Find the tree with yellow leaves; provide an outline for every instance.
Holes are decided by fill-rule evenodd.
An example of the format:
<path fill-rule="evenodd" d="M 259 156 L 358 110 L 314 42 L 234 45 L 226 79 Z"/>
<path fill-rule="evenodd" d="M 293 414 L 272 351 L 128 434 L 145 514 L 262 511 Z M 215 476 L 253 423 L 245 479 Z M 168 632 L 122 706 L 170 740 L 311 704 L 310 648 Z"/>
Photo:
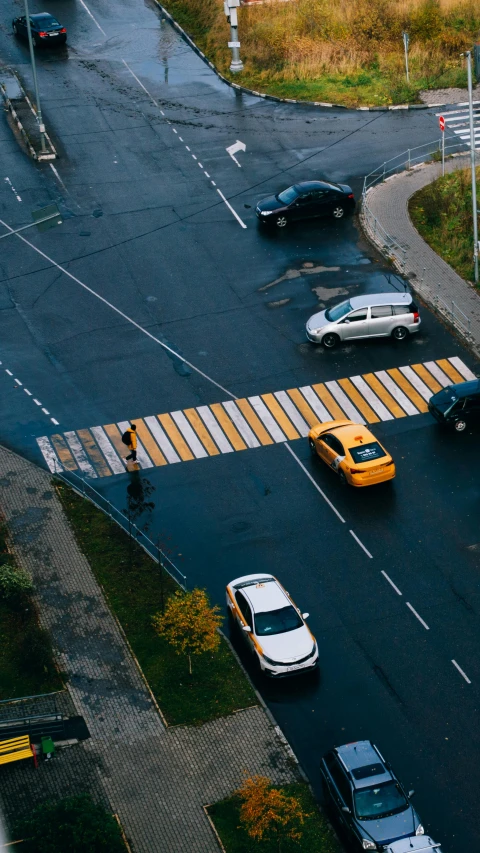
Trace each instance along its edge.
<path fill-rule="evenodd" d="M 174 648 L 177 654 L 187 654 L 189 663 L 189 673 L 192 674 L 191 656 L 217 651 L 220 643 L 220 637 L 218 630 L 223 620 L 219 612 L 220 608 L 216 605 L 210 606 L 206 591 L 196 588 L 189 592 L 182 592 L 178 590 L 168 599 L 164 613 L 158 613 L 152 617 L 154 627 L 158 634 L 166 639 Z"/>
<path fill-rule="evenodd" d="M 304 811 L 297 798 L 273 786 L 270 780 L 264 776 L 257 775 L 247 779 L 236 793 L 241 800 L 240 815 L 240 822 L 250 838 L 256 841 L 277 841 L 279 851 L 283 840 L 298 841 L 302 835 L 301 827 L 308 816 Z"/>

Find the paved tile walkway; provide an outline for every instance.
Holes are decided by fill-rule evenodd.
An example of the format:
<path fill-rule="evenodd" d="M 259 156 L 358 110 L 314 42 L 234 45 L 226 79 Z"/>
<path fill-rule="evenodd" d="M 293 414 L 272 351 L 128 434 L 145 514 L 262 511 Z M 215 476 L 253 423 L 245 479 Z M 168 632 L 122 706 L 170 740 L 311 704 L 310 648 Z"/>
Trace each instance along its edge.
<path fill-rule="evenodd" d="M 19 561 L 32 574 L 37 590 L 43 622 L 50 631 L 61 668 L 68 676 L 68 688 L 78 715 L 84 716 L 92 738 L 66 751 L 55 761 L 41 764 L 39 770 L 10 768 L 10 792 L 15 786 L 15 772 L 32 774 L 38 790 L 57 768 L 68 780 L 67 793 L 74 793 L 74 778 L 64 772 L 79 761 L 79 751 L 84 750 L 87 770 L 78 773 L 78 792 L 85 790 L 88 775 L 93 774 L 112 810 L 118 813 L 135 853 L 189 853 L 193 850 L 217 853 L 218 847 L 201 806 L 225 797 L 241 784 L 245 774 L 263 773 L 279 784 L 299 777 L 289 750 L 262 707 L 257 706 L 199 727 L 164 727 L 87 562 L 79 549 L 51 483 L 50 474 L 0 447 L 0 507 L 12 532 Z M 55 790 L 54 784 L 45 782 L 45 792 Z"/>
<path fill-rule="evenodd" d="M 478 356 L 480 352 L 480 295 L 426 244 L 413 225 L 408 214 L 408 199 L 417 191 L 441 175 L 441 163 L 430 163 L 396 175 L 367 191 L 366 202 L 369 211 L 362 210 L 361 220 L 368 237 L 381 251 L 385 251 L 385 238 L 378 225 L 405 250 L 405 272 L 413 288 L 450 321 L 453 300 L 455 315 L 462 324 L 468 323 L 470 330 L 469 341 Z M 470 161 L 468 155 L 447 160 L 445 164 L 446 173 L 467 166 Z M 459 322 L 456 326 L 461 333 L 461 327 Z M 376 230 L 373 216 L 378 223 Z"/>
<path fill-rule="evenodd" d="M 312 425 L 336 419 L 350 419 L 357 423 L 376 423 L 426 412 L 429 396 L 454 382 L 475 377 L 458 356 L 356 376 L 248 398 L 135 419 L 138 439 L 138 466 L 143 469 L 243 450 L 306 437 Z M 121 441 L 121 435 L 128 427 L 127 421 L 36 438 L 45 460 L 52 473 L 72 471 L 88 478 L 103 477 L 126 472 L 123 460 L 128 451 Z"/>

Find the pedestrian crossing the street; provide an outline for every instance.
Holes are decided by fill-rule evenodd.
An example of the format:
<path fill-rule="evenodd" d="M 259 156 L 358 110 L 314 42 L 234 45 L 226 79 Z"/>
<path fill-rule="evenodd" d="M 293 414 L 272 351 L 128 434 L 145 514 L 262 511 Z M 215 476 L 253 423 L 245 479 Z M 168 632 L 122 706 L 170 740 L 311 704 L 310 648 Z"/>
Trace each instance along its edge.
<path fill-rule="evenodd" d="M 468 105 L 466 109 L 455 110 L 436 114 L 438 116 L 442 115 L 445 122 L 446 130 L 452 131 L 464 144 L 470 147 L 471 137 Z M 480 148 L 480 102 L 475 101 L 473 107 L 474 141 L 474 149 Z"/>
<path fill-rule="evenodd" d="M 426 413 L 430 396 L 450 384 L 476 378 L 460 358 L 454 357 L 394 368 L 291 389 L 134 419 L 137 429 L 137 461 L 141 470 L 251 449 L 306 437 L 311 427 L 320 422 L 341 419 L 370 424 Z M 125 473 L 124 458 L 129 451 L 120 438 L 130 424 L 129 420 L 70 431 L 36 438 L 47 465 L 52 473 L 75 472 L 87 478 L 96 478 Z"/>

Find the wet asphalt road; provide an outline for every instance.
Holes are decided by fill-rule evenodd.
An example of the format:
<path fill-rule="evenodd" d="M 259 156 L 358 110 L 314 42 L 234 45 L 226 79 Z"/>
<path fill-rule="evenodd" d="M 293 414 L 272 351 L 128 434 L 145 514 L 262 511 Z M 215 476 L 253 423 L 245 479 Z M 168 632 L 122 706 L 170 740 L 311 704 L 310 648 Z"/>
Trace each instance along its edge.
<path fill-rule="evenodd" d="M 299 225 L 279 234 L 259 231 L 253 214 L 256 200 L 297 180 L 324 176 L 351 183 L 358 197 L 364 175 L 389 156 L 437 137 L 435 111 L 380 113 L 352 112 L 274 104 L 226 88 L 161 19 L 153 4 L 92 1 L 86 9 L 72 0 L 51 0 L 34 9 L 51 11 L 68 27 L 68 47 L 38 53 L 44 113 L 61 156 L 53 165 L 36 166 L 23 157 L 2 114 L 1 218 L 15 228 L 29 221 L 31 210 L 56 199 L 64 214 L 64 225 L 43 235 L 27 234 L 31 243 L 231 392 L 244 396 L 454 355 L 476 368 L 465 348 L 424 308 L 421 335 L 398 346 L 388 340 L 359 343 L 328 353 L 305 342 L 303 325 L 312 312 L 344 295 L 403 287 L 361 238 L 355 220 Z M 337 518 L 284 447 L 276 446 L 147 471 L 156 502 L 153 530 L 193 584 L 203 585 L 221 602 L 226 581 L 249 570 L 275 572 L 305 611 L 320 644 L 319 678 L 258 685 L 319 792 L 318 758 L 330 745 L 371 736 L 392 762 L 406 786 L 416 788 L 415 804 L 428 829 L 452 853 L 476 850 L 479 836 L 478 791 L 474 770 L 480 754 L 477 726 L 480 674 L 478 655 L 479 565 L 477 435 L 442 435 L 426 414 L 375 426 L 397 462 L 398 474 L 393 488 L 356 493 L 341 489 L 333 474 L 311 460 L 305 442 L 293 442 L 292 448 L 345 520 Z M 55 432 L 50 416 L 59 421 L 61 431 L 226 399 L 223 391 L 188 368 L 13 236 L 3 241 L 0 262 L 0 359 L 50 414 L 46 416 L 5 371 L 0 374 L 0 442 L 40 462 L 34 437 Z M 1 1 L 0 56 L 29 79 L 26 46 L 9 34 L 10 19 L 22 6 Z M 102 480 L 97 486 L 123 509 L 128 475 Z M 239 169 L 224 150 L 238 139 L 247 145 Z M 247 227 L 243 228 L 219 195 L 218 187 Z M 428 632 L 406 607 L 407 600 L 421 614 Z M 469 674 L 469 686 L 454 668 L 452 658 Z M 353 531 L 373 556 L 369 558 L 349 532 Z M 382 569 L 395 581 L 401 596 L 386 582 Z"/>

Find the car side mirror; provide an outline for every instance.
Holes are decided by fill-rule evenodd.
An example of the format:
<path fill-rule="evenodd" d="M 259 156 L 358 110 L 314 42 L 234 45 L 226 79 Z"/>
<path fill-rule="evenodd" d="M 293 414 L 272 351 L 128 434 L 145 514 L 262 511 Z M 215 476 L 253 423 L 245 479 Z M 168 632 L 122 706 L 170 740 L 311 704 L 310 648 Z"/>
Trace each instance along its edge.
<path fill-rule="evenodd" d="M 413 789 L 408 792 L 408 797 L 410 798 L 415 794 L 415 790 Z"/>
<path fill-rule="evenodd" d="M 342 811 L 346 813 L 350 813 L 350 808 L 346 806 L 343 806 L 342 809 Z"/>
<path fill-rule="evenodd" d="M 349 319 L 345 319 L 344 323 L 346 324 L 350 324 L 351 321 Z"/>
<path fill-rule="evenodd" d="M 252 630 L 250 626 L 246 625 L 243 625 L 241 629 L 247 633 L 251 633 Z"/>
<path fill-rule="evenodd" d="M 310 615 L 307 611 L 306 613 L 302 613 L 302 617 L 305 621 L 309 616 Z"/>

